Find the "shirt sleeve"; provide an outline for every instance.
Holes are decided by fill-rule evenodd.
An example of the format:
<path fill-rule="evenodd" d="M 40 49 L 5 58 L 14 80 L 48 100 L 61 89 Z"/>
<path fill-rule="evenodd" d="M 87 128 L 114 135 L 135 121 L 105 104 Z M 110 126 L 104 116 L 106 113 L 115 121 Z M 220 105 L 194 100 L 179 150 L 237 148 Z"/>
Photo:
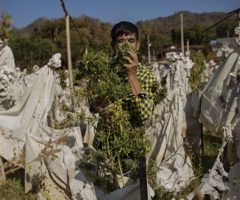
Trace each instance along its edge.
<path fill-rule="evenodd" d="M 141 92 L 138 96 L 130 95 L 126 98 L 124 100 L 124 106 L 126 110 L 128 110 L 132 118 L 142 121 L 142 122 L 150 118 L 152 114 L 154 106 L 154 94 L 155 96 L 158 88 L 158 85 L 156 79 L 152 72 L 148 70 L 144 70 L 139 76 L 139 77 L 141 84 Z"/>

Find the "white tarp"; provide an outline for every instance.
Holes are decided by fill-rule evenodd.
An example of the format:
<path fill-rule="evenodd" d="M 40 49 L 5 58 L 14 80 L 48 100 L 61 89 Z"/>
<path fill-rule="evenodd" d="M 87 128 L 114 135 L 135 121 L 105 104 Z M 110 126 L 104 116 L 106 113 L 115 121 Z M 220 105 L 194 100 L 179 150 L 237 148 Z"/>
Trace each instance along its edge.
<path fill-rule="evenodd" d="M 89 199 L 94 199 L 94 189 L 93 185 L 84 180 L 83 176 L 79 177 L 80 171 L 75 169 L 75 161 L 79 159 L 79 155 L 73 152 L 80 149 L 83 145 L 81 135 L 80 128 L 78 127 L 70 129 L 60 130 L 53 129 L 47 126 L 47 116 L 52 104 L 55 86 L 55 73 L 53 69 L 61 66 L 60 54 L 55 54 L 49 62 L 49 63 L 33 74 L 26 76 L 26 80 L 29 84 L 26 87 L 19 103 L 10 109 L 9 110 L 0 112 L 0 125 L 1 129 L 0 146 L 0 155 L 8 161 L 25 168 L 25 190 L 28 191 L 35 187 L 34 183 L 38 180 L 42 179 L 42 175 L 48 170 L 55 182 L 60 183 L 66 188 L 68 187 L 73 196 L 77 193 L 82 196 L 89 196 Z M 79 186 L 78 191 L 70 186 L 77 184 L 69 184 L 69 182 L 77 181 Z M 70 175 L 70 170 L 74 170 L 74 174 Z M 85 188 L 81 190 L 80 188 Z"/>
<path fill-rule="evenodd" d="M 225 133 L 223 143 L 223 144 L 234 142 L 235 152 L 229 152 L 236 155 L 230 155 L 235 156 L 239 159 L 239 141 L 240 119 L 240 55 L 240 50 L 239 48 L 234 51 L 229 51 L 228 56 L 225 60 L 217 69 L 210 80 L 205 87 L 201 95 L 200 110 L 200 114 L 199 119 L 207 129 L 213 132 L 223 129 Z M 219 199 L 220 197 L 223 199 L 240 199 L 240 184 L 237 184 L 240 177 L 236 175 L 239 171 L 239 162 L 235 163 L 230 169 L 228 177 L 228 181 L 224 181 L 223 177 L 227 176 L 226 175 L 219 173 L 219 165 L 223 169 L 222 165 L 223 165 L 219 158 L 223 154 L 223 150 L 219 154 L 213 167 L 210 172 L 202 183 L 200 189 L 203 194 L 209 194 L 212 199 Z M 230 135 L 234 137 L 229 142 L 229 138 L 225 135 Z M 237 27 L 239 38 L 240 36 L 239 27 Z M 237 41 L 240 46 L 238 37 Z M 230 132 L 232 134 L 225 134 Z"/>
<path fill-rule="evenodd" d="M 162 66 L 154 65 L 154 70 L 158 80 L 160 81 L 163 77 L 158 76 L 164 76 L 166 80 L 167 96 L 162 102 L 156 106 L 151 121 L 149 122 L 149 126 L 146 132 L 150 140 L 152 146 L 152 150 L 149 157 L 156 162 L 157 170 L 157 187 L 163 187 L 168 191 L 173 192 L 177 192 L 189 184 L 193 177 L 194 177 L 191 162 L 189 158 L 186 154 L 183 145 L 183 136 L 185 136 L 187 127 L 185 108 L 187 103 L 187 96 L 191 91 L 188 81 L 189 70 L 192 66 L 192 63 L 188 57 L 186 58 L 181 58 L 166 68 Z"/>
<path fill-rule="evenodd" d="M 4 41 L 1 38 L 0 40 L 0 67 L 3 66 L 8 66 L 8 69 L 13 72 L 16 73 L 16 70 L 14 57 L 13 53 L 10 47 L 8 46 L 6 38 Z"/>
<path fill-rule="evenodd" d="M 237 108 L 239 105 L 239 97 L 240 89 L 239 72 L 240 68 L 239 61 L 239 49 L 230 54 L 228 58 L 221 64 L 212 78 L 205 87 L 201 96 L 201 103 L 200 114 L 199 118 L 204 125 L 208 130 L 214 131 L 218 130 L 223 126 L 228 126 L 232 123 L 233 117 L 236 123 L 237 112 Z"/>

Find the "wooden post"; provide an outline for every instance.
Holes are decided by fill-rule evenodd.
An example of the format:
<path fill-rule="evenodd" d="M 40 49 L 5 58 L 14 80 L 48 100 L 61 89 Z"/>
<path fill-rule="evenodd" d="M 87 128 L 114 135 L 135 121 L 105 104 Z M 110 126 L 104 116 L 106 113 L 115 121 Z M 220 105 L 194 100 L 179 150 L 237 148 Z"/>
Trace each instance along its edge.
<path fill-rule="evenodd" d="M 189 44 L 189 40 L 187 40 L 187 51 L 189 52 L 190 51 Z"/>
<path fill-rule="evenodd" d="M 152 63 L 151 62 L 151 55 L 150 50 L 151 44 L 149 38 L 149 34 L 147 37 L 148 53 L 148 64 Z"/>
<path fill-rule="evenodd" d="M 186 48 L 186 54 L 185 52 L 186 56 L 186 57 L 190 57 L 190 53 L 189 40 L 187 40 L 186 44 L 187 48 L 186 46 L 187 50 Z"/>
<path fill-rule="evenodd" d="M 240 10 L 238 10 L 237 14 L 238 26 L 240 26 Z"/>
<path fill-rule="evenodd" d="M 67 54 L 68 66 L 69 78 L 70 94 L 71 102 L 72 110 L 74 105 L 73 98 L 73 82 L 72 67 L 71 52 L 70 35 L 70 30 L 69 15 L 66 15 L 65 20 L 66 18 L 66 33 L 67 49 Z"/>
<path fill-rule="evenodd" d="M 181 18 L 181 46 L 182 54 L 184 57 L 184 38 L 183 25 L 183 14 L 180 14 Z"/>
<path fill-rule="evenodd" d="M 148 200 L 148 193 L 147 178 L 146 161 L 146 160 L 145 156 L 140 156 L 139 161 L 139 170 L 140 186 L 141 200 Z"/>
<path fill-rule="evenodd" d="M 6 180 L 5 169 L 4 171 L 4 166 L 3 161 L 1 156 L 0 159 L 0 185 L 4 184 Z"/>

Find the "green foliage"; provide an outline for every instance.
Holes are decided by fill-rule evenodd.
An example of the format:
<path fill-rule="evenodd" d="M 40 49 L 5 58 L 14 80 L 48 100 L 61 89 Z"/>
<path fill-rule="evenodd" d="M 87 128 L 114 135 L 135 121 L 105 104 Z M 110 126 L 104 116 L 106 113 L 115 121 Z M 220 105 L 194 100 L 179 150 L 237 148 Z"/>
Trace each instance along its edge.
<path fill-rule="evenodd" d="M 133 127 L 130 122 L 128 113 L 122 109 L 121 105 L 121 101 L 116 101 L 108 110 L 109 118 L 100 118 L 99 124 L 97 128 L 95 143 L 95 146 L 98 152 L 92 152 L 90 156 L 85 161 L 83 158 L 81 165 L 89 168 L 89 166 L 95 166 L 95 170 L 101 175 L 94 178 L 94 182 L 101 185 L 102 188 L 109 192 L 115 190 L 117 187 L 117 177 L 126 176 L 132 179 L 138 178 L 138 159 L 140 155 L 144 155 L 150 150 L 150 145 L 144 134 L 145 132 L 144 127 Z M 151 181 L 155 175 L 153 167 L 150 169 Z M 95 164 L 89 164 L 89 158 Z"/>
<path fill-rule="evenodd" d="M 25 194 L 23 186 L 21 184 L 20 180 L 10 179 L 9 179 L 2 185 L 0 185 L 0 198 L 3 200 L 33 200 L 37 198 L 32 194 Z"/>
<path fill-rule="evenodd" d="M 193 86 L 193 90 L 202 89 L 203 85 L 203 83 L 201 81 L 201 77 L 203 72 L 205 68 L 204 60 L 205 58 L 203 54 L 204 53 L 197 52 L 193 52 L 191 55 L 191 59 L 193 60 L 194 64 L 193 68 L 191 69 L 190 76 L 189 80 L 192 86 Z"/>
<path fill-rule="evenodd" d="M 218 153 L 219 148 L 221 147 L 222 139 L 221 137 L 222 133 L 223 132 L 220 132 L 212 133 L 206 130 L 204 130 L 203 140 L 204 142 L 204 155 L 202 160 L 203 170 L 202 168 L 203 173 L 208 173 L 208 170 L 211 168 L 215 161 L 216 157 Z"/>
<path fill-rule="evenodd" d="M 135 126 L 130 123 L 130 114 L 122 109 L 122 98 L 126 97 L 129 93 L 129 86 L 125 79 L 126 75 L 121 73 L 126 73 L 120 67 L 123 63 L 123 57 L 131 48 L 125 43 L 112 61 L 104 52 L 90 52 L 80 61 L 79 76 L 87 80 L 87 85 L 86 94 L 90 101 L 95 103 L 97 98 L 103 101 L 108 98 L 112 103 L 106 108 L 105 116 L 100 117 L 95 138 L 95 143 L 94 145 L 98 153 L 93 153 L 92 157 L 97 163 L 99 158 L 98 156 L 101 155 L 101 169 L 97 169 L 104 173 L 100 180 L 102 186 L 108 191 L 112 191 L 117 187 L 116 182 L 116 177 L 126 175 L 134 179 L 137 178 L 137 173 L 138 159 L 140 155 L 144 155 L 149 151 L 150 145 L 144 134 L 145 130 L 143 126 Z M 86 160 L 85 164 L 81 164 L 86 166 Z"/>
<path fill-rule="evenodd" d="M 219 37 L 233 37 L 234 35 L 234 30 L 237 25 L 236 21 L 235 24 L 233 21 L 227 20 L 229 21 L 224 21 L 226 22 L 222 23 L 216 27 L 216 33 L 218 36 Z"/>
<path fill-rule="evenodd" d="M 66 38 L 65 20 L 61 18 L 55 20 L 51 20 L 44 18 L 38 19 L 28 26 L 22 29 L 10 29 L 10 26 L 4 26 L 0 24 L 0 31 L 4 28 L 7 32 L 9 36 L 9 46 L 12 48 L 15 58 L 16 65 L 22 69 L 22 70 L 27 68 L 30 73 L 32 66 L 36 65 L 43 66 L 50 59 L 53 54 L 58 52 L 62 54 L 62 66 L 66 67 L 67 63 Z M 107 33 L 111 32 L 110 31 L 111 25 L 107 23 L 100 22 L 99 20 L 84 16 L 74 19 L 75 25 L 71 23 L 70 26 L 71 28 L 70 32 L 71 36 L 71 52 L 72 58 L 73 68 L 76 66 L 77 62 L 81 57 L 83 53 L 86 48 L 91 49 L 99 50 L 103 50 L 107 53 L 110 49 L 110 39 Z"/>
<path fill-rule="evenodd" d="M 66 78 L 67 80 L 67 75 L 64 70 L 62 70 L 57 73 L 59 73 L 60 85 L 63 89 L 66 89 L 67 87 Z"/>
<path fill-rule="evenodd" d="M 140 155 L 144 155 L 149 149 L 149 144 L 144 134 L 145 132 L 143 127 L 133 127 L 130 123 L 129 117 L 128 113 L 122 110 L 120 100 L 113 105 L 107 110 L 110 114 L 109 118 L 105 119 L 101 118 L 97 131 L 96 136 L 96 145 L 99 152 L 101 152 L 104 157 L 105 162 L 109 164 L 109 171 L 115 178 L 118 174 L 122 176 L 124 174 L 136 180 L 137 174 L 138 159 Z"/>
<path fill-rule="evenodd" d="M 51 20 L 44 18 L 38 19 L 26 27 L 21 29 L 12 29 L 11 24 L 10 15 L 5 14 L 4 23 L 1 20 L 0 27 L 0 32 L 3 33 L 9 37 L 9 44 L 13 51 L 15 58 L 16 65 L 22 69 L 29 68 L 29 72 L 31 67 L 36 64 L 41 66 L 47 62 L 51 55 L 57 52 L 62 53 L 62 65 L 66 66 L 67 62 L 66 41 L 65 20 L 62 18 Z M 85 16 L 74 18 L 75 25 L 70 20 L 72 62 L 74 67 L 86 48 L 109 53 L 111 51 L 110 40 L 110 35 L 109 35 L 112 25 L 108 23 L 104 23 L 99 20 Z M 146 59 L 148 47 L 147 38 L 149 34 L 151 45 L 152 55 L 163 56 L 164 49 L 169 47 L 171 45 L 180 45 L 180 17 L 179 13 L 174 14 L 174 15 L 163 18 L 137 22 L 137 25 L 141 33 L 140 38 L 141 45 L 140 50 L 142 56 L 142 60 Z M 199 44 L 203 42 L 208 42 L 213 39 L 220 37 L 234 36 L 234 29 L 236 25 L 234 16 L 232 17 L 224 23 L 201 35 L 204 29 L 212 25 L 225 16 L 225 13 L 207 13 L 197 14 L 186 12 L 184 12 L 184 29 L 185 39 L 190 40 L 190 45 Z M 45 39 L 45 43 L 41 41 Z"/>
<path fill-rule="evenodd" d="M 96 53 L 92 51 L 83 57 L 83 58 L 80 62 L 79 73 L 79 77 L 82 78 L 86 78 L 88 83 L 87 90 L 87 96 L 89 97 L 90 101 L 95 99 L 97 97 L 103 100 L 108 97 L 110 101 L 113 102 L 124 97 L 128 94 L 129 90 L 129 88 L 127 84 L 123 82 L 119 76 L 115 73 L 114 74 L 113 68 L 110 67 L 109 57 L 106 53 L 102 52 L 100 52 Z"/>
<path fill-rule="evenodd" d="M 129 56 L 129 52 L 131 51 L 135 51 L 136 52 L 130 45 L 128 42 L 124 42 L 119 48 L 115 55 L 112 59 L 110 65 L 112 66 L 110 66 L 114 71 L 114 73 L 118 74 L 119 77 L 124 78 L 126 77 L 126 72 L 124 66 L 123 66 L 126 62 L 127 61 L 123 58 L 126 56 Z"/>
<path fill-rule="evenodd" d="M 30 72 L 32 71 L 32 67 L 35 65 L 41 66 L 45 65 L 52 56 L 52 45 L 51 40 L 47 39 L 42 39 L 40 40 L 36 38 L 30 40 L 26 38 L 23 38 L 17 37 L 12 40 L 10 40 L 9 45 L 14 48 L 12 48 L 16 62 L 16 64 L 21 70 L 26 69 Z"/>
<path fill-rule="evenodd" d="M 100 123 L 98 129 L 97 137 L 102 146 L 101 149 L 106 150 L 111 149 L 111 154 L 107 155 L 115 160 L 118 156 L 120 158 L 130 156 L 137 158 L 140 155 L 145 155 L 149 149 L 149 145 L 144 136 L 145 131 L 143 127 L 134 127 L 130 124 L 129 115 L 126 111 L 122 110 L 121 101 L 117 101 L 112 105 L 108 108 L 109 117 L 106 119 L 102 119 L 104 123 Z"/>
<path fill-rule="evenodd" d="M 10 37 L 10 29 L 12 24 L 12 20 L 10 15 L 5 13 L 1 15 L 0 22 L 0 38 L 3 37 L 1 38 L 5 38 L 5 39 Z"/>
<path fill-rule="evenodd" d="M 192 44 L 202 44 L 203 42 L 203 37 L 202 32 L 204 31 L 204 27 L 203 27 L 199 25 L 194 25 L 194 26 L 184 31 L 186 32 L 184 34 L 185 40 L 189 40 L 189 43 Z"/>

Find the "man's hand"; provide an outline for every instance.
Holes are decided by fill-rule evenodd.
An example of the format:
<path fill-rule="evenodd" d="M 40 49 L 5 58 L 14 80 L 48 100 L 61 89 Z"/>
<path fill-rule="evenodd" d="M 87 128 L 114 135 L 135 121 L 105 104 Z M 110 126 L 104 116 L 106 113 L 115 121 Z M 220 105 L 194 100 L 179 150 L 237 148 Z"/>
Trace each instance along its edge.
<path fill-rule="evenodd" d="M 127 74 L 128 78 L 130 76 L 135 76 L 137 75 L 138 61 L 138 57 L 136 52 L 134 51 L 130 51 L 129 53 L 128 51 L 128 56 L 125 56 L 123 57 L 126 62 L 124 65 L 124 66 L 126 69 Z"/>
<path fill-rule="evenodd" d="M 95 113 L 99 113 L 100 115 L 105 112 L 106 107 L 110 104 L 111 104 L 111 102 L 108 97 L 104 98 L 105 99 L 97 97 L 96 98 L 92 103 L 91 106 L 91 111 Z"/>
<path fill-rule="evenodd" d="M 136 52 L 134 51 L 130 51 L 127 56 L 122 57 L 126 60 L 127 63 L 123 65 L 126 69 L 126 71 L 128 78 L 128 79 L 132 92 L 133 95 L 137 96 L 141 91 L 141 87 L 137 77 L 137 71 L 139 63 L 138 62 L 138 57 Z"/>

